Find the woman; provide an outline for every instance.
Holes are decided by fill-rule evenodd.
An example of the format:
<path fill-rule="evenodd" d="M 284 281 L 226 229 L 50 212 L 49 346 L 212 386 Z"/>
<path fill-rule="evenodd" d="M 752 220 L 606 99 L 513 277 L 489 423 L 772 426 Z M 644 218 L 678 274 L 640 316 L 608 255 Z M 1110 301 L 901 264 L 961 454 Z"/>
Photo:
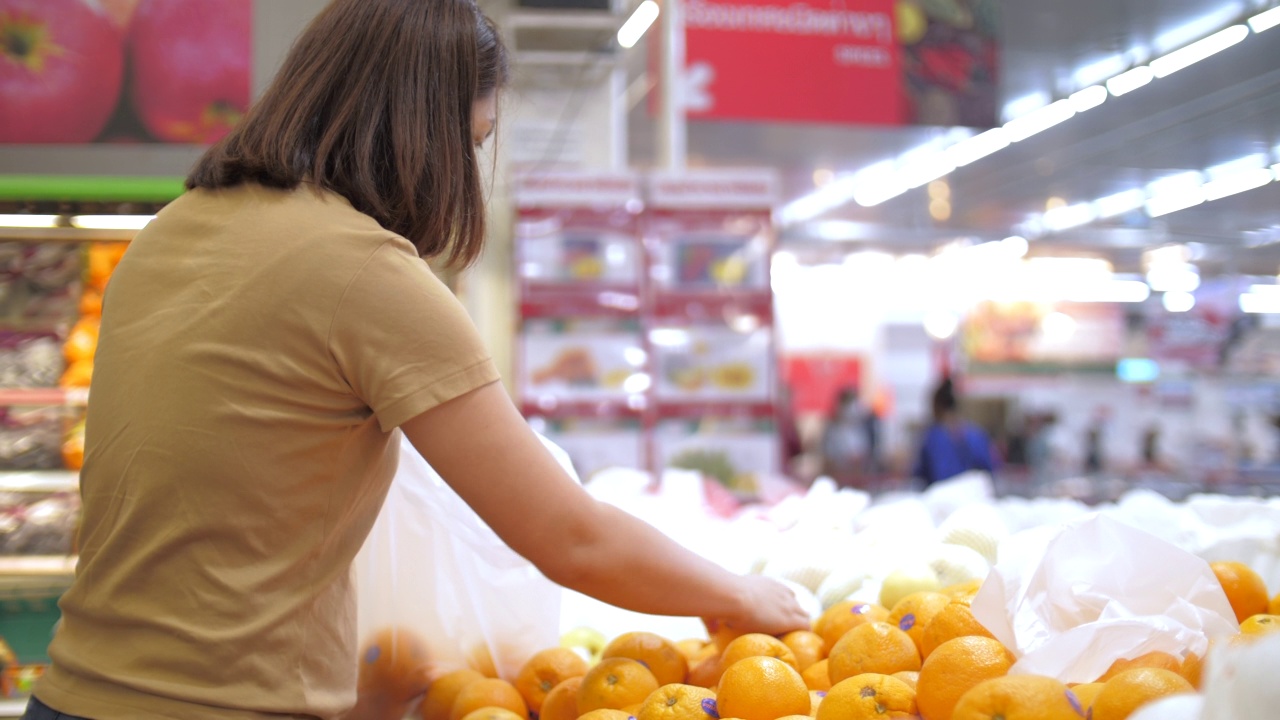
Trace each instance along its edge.
<path fill-rule="evenodd" d="M 986 433 L 976 425 L 965 420 L 960 414 L 952 380 L 946 377 L 935 391 L 932 400 L 933 422 L 926 431 L 922 442 L 913 477 L 922 479 L 926 487 L 940 481 L 946 480 L 971 470 L 981 470 L 994 474 L 995 464 L 990 441 Z"/>
<path fill-rule="evenodd" d="M 410 697 L 355 697 L 356 655 L 350 564 L 376 517 L 395 467 L 397 428 L 509 545 L 562 585 L 640 613 L 698 616 L 745 631 L 779 633 L 802 627 L 808 620 L 786 587 L 761 577 L 739 577 L 683 549 L 627 513 L 596 502 L 562 472 L 512 405 L 469 317 L 419 256 L 469 263 L 482 252 L 484 206 L 476 149 L 494 129 L 498 92 L 507 76 L 506 56 L 495 29 L 470 0 L 336 0 L 304 31 L 275 80 L 239 127 L 207 152 L 186 182 L 190 191 L 170 205 L 133 241 L 106 293 L 81 479 L 84 513 L 77 579 L 62 600 L 63 621 L 50 648 L 52 665 L 35 690 L 29 718 L 400 718 Z"/>

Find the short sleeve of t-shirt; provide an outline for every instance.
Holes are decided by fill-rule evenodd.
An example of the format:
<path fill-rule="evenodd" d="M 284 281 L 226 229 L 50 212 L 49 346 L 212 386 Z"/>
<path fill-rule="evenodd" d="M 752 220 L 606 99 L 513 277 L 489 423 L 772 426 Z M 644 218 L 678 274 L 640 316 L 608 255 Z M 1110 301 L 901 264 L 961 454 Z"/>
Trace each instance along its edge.
<path fill-rule="evenodd" d="M 447 401 L 499 379 L 499 375 L 475 327 L 459 301 L 418 256 L 407 241 L 396 238 L 383 243 L 356 274 L 344 292 L 334 316 L 329 335 L 329 348 L 355 394 L 371 408 L 383 431 L 389 432 L 408 420 Z"/>

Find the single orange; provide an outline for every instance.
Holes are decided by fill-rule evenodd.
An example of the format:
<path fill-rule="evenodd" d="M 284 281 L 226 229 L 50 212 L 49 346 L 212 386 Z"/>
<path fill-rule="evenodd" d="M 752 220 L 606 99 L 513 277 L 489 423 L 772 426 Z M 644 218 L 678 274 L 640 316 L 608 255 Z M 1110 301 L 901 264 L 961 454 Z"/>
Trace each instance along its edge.
<path fill-rule="evenodd" d="M 553 647 L 535 653 L 522 667 L 513 683 L 531 711 L 535 713 L 539 712 L 548 693 L 567 678 L 585 676 L 589 668 L 587 662 L 572 649 L 561 647 Z"/>
<path fill-rule="evenodd" d="M 891 676 L 903 681 L 911 687 L 913 691 L 917 689 L 920 672 L 916 671 L 901 671 L 892 674 Z"/>
<path fill-rule="evenodd" d="M 583 713 L 598 709 L 618 709 L 642 702 L 660 686 L 653 674 L 640 662 L 627 658 L 611 658 L 602 660 L 585 675 L 578 692 L 578 710 Z"/>
<path fill-rule="evenodd" d="M 1099 682 L 1095 682 L 1076 685 L 1070 688 L 1078 703 L 1083 715 L 1087 718 L 1092 707 L 1098 695 L 1105 686 L 1105 683 Z"/>
<path fill-rule="evenodd" d="M 893 718 L 915 718 L 917 710 L 915 692 L 907 684 L 896 678 L 884 674 L 866 673 L 848 678 L 834 685 L 823 700 L 816 715 L 816 720 L 865 720 Z"/>
<path fill-rule="evenodd" d="M 910 594 L 900 600 L 891 610 L 888 622 L 907 633 L 923 654 L 923 634 L 935 616 L 951 604 L 951 598 L 941 593 L 923 591 Z"/>
<path fill-rule="evenodd" d="M 1118 659 L 1109 668 L 1096 682 L 1105 683 L 1123 671 L 1135 668 L 1144 667 L 1159 668 L 1179 672 L 1182 666 L 1182 661 L 1168 653 L 1160 651 L 1152 651 L 1131 659 Z"/>
<path fill-rule="evenodd" d="M 528 716 L 519 715 L 510 710 L 498 707 L 486 707 L 470 712 L 460 720 L 528 720 Z"/>
<path fill-rule="evenodd" d="M 1280 615 L 1280 593 L 1278 593 L 1270 600 L 1267 614 Z"/>
<path fill-rule="evenodd" d="M 939 645 L 956 638 L 970 636 L 978 636 L 995 639 L 993 635 L 976 619 L 968 605 L 961 602 L 953 601 L 934 616 L 923 631 L 920 647 L 922 658 L 926 659 Z"/>
<path fill-rule="evenodd" d="M 684 656 L 689 667 L 691 668 L 702 658 L 706 648 L 711 644 L 709 641 L 697 638 L 688 638 L 676 642 L 675 644 L 678 651 Z"/>
<path fill-rule="evenodd" d="M 451 720 L 459 720 L 469 713 L 482 708 L 491 707 L 503 708 L 527 717 L 528 713 L 527 705 L 514 685 L 504 680 L 492 678 L 485 678 L 465 685 L 457 695 L 450 713 Z"/>
<path fill-rule="evenodd" d="M 991 638 L 971 636 L 952 639 L 940 645 L 924 662 L 920 670 L 916 690 L 916 701 L 922 716 L 927 720 L 950 720 L 954 709 L 960 698 L 969 690 L 983 681 L 1005 676 L 1015 661 L 1014 657 L 1001 643 Z"/>
<path fill-rule="evenodd" d="M 798 672 L 800 671 L 799 664 L 794 652 L 782 641 L 772 636 L 760 633 L 750 633 L 739 637 L 729 643 L 722 656 L 722 664 L 726 669 L 740 660 L 757 656 L 772 657 L 786 663 Z"/>
<path fill-rule="evenodd" d="M 719 680 L 722 673 L 721 659 L 719 654 L 715 653 L 706 657 L 691 667 L 687 681 L 688 684 L 706 688 L 713 688 Z M 710 647 L 714 649 L 716 647 L 713 643 Z"/>
<path fill-rule="evenodd" d="M 875 622 L 862 625 L 854 628 L 838 641 L 831 651 L 828 668 L 830 679 L 833 685 L 853 676 L 868 673 L 890 674 L 901 671 L 916 671 L 921 669 L 921 660 L 915 644 L 907 633 L 888 623 Z"/>
<path fill-rule="evenodd" d="M 640 662 L 648 668 L 660 685 L 685 682 L 688 674 L 688 662 L 673 642 L 656 634 L 647 632 L 629 632 L 619 636 L 606 645 L 602 653 L 601 658 L 611 658 L 618 657 L 629 658 Z"/>
<path fill-rule="evenodd" d="M 633 716 L 628 712 L 620 709 L 602 708 L 590 711 L 578 716 L 577 720 L 633 720 Z"/>
<path fill-rule="evenodd" d="M 1265 635 L 1280 632 L 1280 615 L 1266 614 L 1257 614 L 1245 620 L 1240 626 L 1240 631 L 1242 635 L 1253 637 Z"/>
<path fill-rule="evenodd" d="M 728 644 L 745 633 L 729 626 L 725 623 L 720 621 L 710 620 L 705 622 L 711 642 L 721 653 L 726 648 Z"/>
<path fill-rule="evenodd" d="M 809 691 L 799 673 L 793 666 L 775 657 L 765 656 L 751 656 L 736 662 L 726 668 L 721 679 L 717 693 L 717 705 L 721 714 L 747 720 L 774 720 L 782 716 L 795 714 L 807 715 L 811 707 Z"/>
<path fill-rule="evenodd" d="M 716 694 L 708 689 L 685 684 L 667 684 L 650 694 L 635 714 L 636 720 L 716 720 L 718 716 Z"/>
<path fill-rule="evenodd" d="M 823 652 L 825 645 L 821 636 L 811 631 L 800 630 L 788 633 L 781 637 L 781 641 L 793 652 L 797 662 L 797 670 L 803 671 L 824 657 Z"/>
<path fill-rule="evenodd" d="M 1074 695 L 1064 684 L 1053 678 L 1034 675 L 1008 675 L 980 682 L 962 696 L 952 712 L 952 720 L 1081 720 L 1083 714 L 1079 709 L 1079 702 Z"/>
<path fill-rule="evenodd" d="M 983 581 L 975 579 L 942 588 L 939 592 L 949 597 L 955 602 L 960 602 L 966 605 L 971 605 L 973 599 L 980 589 Z"/>
<path fill-rule="evenodd" d="M 1093 720 L 1123 720 L 1143 705 L 1154 700 L 1176 694 L 1194 692 L 1194 687 L 1182 676 L 1169 670 L 1158 668 L 1140 667 L 1123 671 L 1105 683 L 1104 688 L 1098 693 L 1091 710 Z"/>
<path fill-rule="evenodd" d="M 814 624 L 814 631 L 824 639 L 824 655 L 828 655 L 833 647 L 845 633 L 857 626 L 869 622 L 883 622 L 888 620 L 889 610 L 879 605 L 845 600 L 834 604 L 820 615 Z"/>
<path fill-rule="evenodd" d="M 1203 674 L 1204 662 L 1204 656 L 1198 655 L 1189 651 L 1188 654 L 1184 657 L 1178 672 L 1182 676 L 1197 689 L 1201 688 Z"/>
<path fill-rule="evenodd" d="M 1248 566 L 1242 563 L 1230 561 L 1218 561 L 1210 564 L 1230 603 L 1238 622 L 1243 622 L 1253 615 L 1267 612 L 1269 603 L 1266 587 L 1261 577 Z"/>
<path fill-rule="evenodd" d="M 376 632 L 367 640 L 359 655 L 358 687 L 362 690 L 381 692 L 398 701 L 404 701 L 422 694 L 429 688 L 427 649 L 425 643 L 413 632 L 399 628 L 385 628 Z"/>
<path fill-rule="evenodd" d="M 577 695 L 583 679 L 582 677 L 574 677 L 563 681 L 550 692 L 544 700 L 538 720 L 576 720 L 579 715 L 577 703 Z"/>
<path fill-rule="evenodd" d="M 474 682 L 485 679 L 483 675 L 476 671 L 469 668 L 464 668 L 444 674 L 432 682 L 419 708 L 419 716 L 424 720 L 449 720 L 454 701 L 464 687 Z"/>
<path fill-rule="evenodd" d="M 805 681 L 807 687 L 816 691 L 824 691 L 829 690 L 832 685 L 830 681 L 828 668 L 829 664 L 829 660 L 825 658 L 815 663 L 802 672 L 802 677 Z"/>

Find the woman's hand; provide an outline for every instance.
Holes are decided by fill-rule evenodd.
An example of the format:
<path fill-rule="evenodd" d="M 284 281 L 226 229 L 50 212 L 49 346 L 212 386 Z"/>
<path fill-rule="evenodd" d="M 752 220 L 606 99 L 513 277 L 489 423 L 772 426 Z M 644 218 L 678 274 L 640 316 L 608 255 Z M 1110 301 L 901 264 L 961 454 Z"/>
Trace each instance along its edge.
<path fill-rule="evenodd" d="M 707 618 L 703 621 L 713 636 L 725 629 L 734 636 L 750 633 L 761 633 L 777 636 L 796 630 L 810 629 L 810 618 L 800 605 L 793 591 L 778 581 L 759 575 L 747 575 L 738 577 L 739 587 L 738 591 L 742 607 L 737 613 L 716 618 Z"/>

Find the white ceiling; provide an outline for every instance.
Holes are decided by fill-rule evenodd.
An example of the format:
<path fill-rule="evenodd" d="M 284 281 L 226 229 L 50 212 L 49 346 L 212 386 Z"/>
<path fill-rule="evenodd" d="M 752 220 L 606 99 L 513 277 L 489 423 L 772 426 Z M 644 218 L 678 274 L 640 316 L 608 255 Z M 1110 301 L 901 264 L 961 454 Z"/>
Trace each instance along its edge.
<path fill-rule="evenodd" d="M 949 175 L 953 216 L 943 223 L 929 218 L 927 190 L 919 188 L 871 209 L 849 202 L 815 219 L 849 221 L 841 243 L 816 238 L 813 223 L 787 229 L 783 241 L 800 248 L 847 251 L 851 244 L 903 251 L 925 250 L 959 237 L 999 240 L 1045 206 L 1051 196 L 1073 204 L 1141 186 L 1177 171 L 1198 170 L 1258 152 L 1280 151 L 1280 30 L 1260 33 L 1213 57 L 1099 107 Z M 1002 91 L 1005 102 L 1038 92 L 1057 100 L 1080 87 L 1078 70 L 1133 50 L 1153 58 L 1276 4 L 1275 0 L 1007 0 L 1003 8 Z M 1199 242 L 1205 249 L 1202 272 L 1276 273 L 1280 265 L 1280 245 L 1247 249 L 1243 232 L 1280 225 L 1280 181 L 1264 187 L 1150 221 L 1142 212 L 1035 240 L 1033 251 L 1088 252 L 1108 255 L 1120 269 L 1136 269 L 1141 249 L 1170 242 Z M 690 165 L 767 165 L 782 170 L 786 200 L 812 193 L 816 168 L 845 174 L 896 156 L 941 134 L 938 128 L 887 128 L 716 122 L 690 122 L 688 133 Z M 655 125 L 642 102 L 630 115 L 632 163 L 653 164 Z M 633 76 L 645 71 L 643 52 L 629 57 Z"/>

